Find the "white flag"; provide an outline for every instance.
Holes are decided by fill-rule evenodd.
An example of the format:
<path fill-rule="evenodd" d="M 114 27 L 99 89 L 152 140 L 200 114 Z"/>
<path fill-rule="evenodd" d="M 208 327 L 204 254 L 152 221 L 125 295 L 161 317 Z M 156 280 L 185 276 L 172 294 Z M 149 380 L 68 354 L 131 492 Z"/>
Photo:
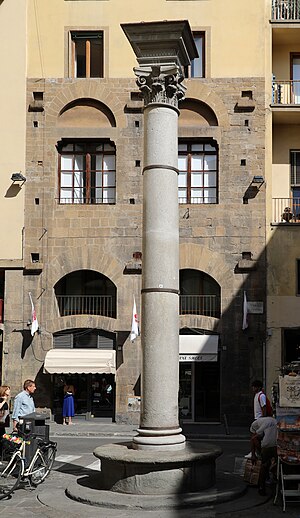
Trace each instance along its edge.
<path fill-rule="evenodd" d="M 132 318 L 131 337 L 131 341 L 133 342 L 139 335 L 138 315 L 137 312 L 135 299 L 134 297 L 133 308 Z"/>
<path fill-rule="evenodd" d="M 248 328 L 248 305 L 247 300 L 246 291 L 244 291 L 243 308 L 243 319 L 242 330 L 244 330 Z"/>
<path fill-rule="evenodd" d="M 31 326 L 31 335 L 34 336 L 34 334 L 38 331 L 39 327 L 38 321 L 36 315 L 36 313 L 32 299 L 31 292 L 29 292 L 29 296 L 31 304 L 32 309 Z"/>

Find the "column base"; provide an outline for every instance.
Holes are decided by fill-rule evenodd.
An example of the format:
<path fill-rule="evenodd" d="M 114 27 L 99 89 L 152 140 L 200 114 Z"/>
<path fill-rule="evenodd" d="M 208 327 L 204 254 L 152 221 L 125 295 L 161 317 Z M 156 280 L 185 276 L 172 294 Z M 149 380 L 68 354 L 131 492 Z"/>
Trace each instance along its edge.
<path fill-rule="evenodd" d="M 186 443 L 186 439 L 184 435 L 180 433 L 182 430 L 181 428 L 173 429 L 164 429 L 160 430 L 147 428 L 147 429 L 139 428 L 141 429 L 137 429 L 138 434 L 140 434 L 133 438 L 132 445 L 133 449 L 137 450 L 151 450 L 149 449 L 158 450 L 181 450 L 185 448 Z"/>

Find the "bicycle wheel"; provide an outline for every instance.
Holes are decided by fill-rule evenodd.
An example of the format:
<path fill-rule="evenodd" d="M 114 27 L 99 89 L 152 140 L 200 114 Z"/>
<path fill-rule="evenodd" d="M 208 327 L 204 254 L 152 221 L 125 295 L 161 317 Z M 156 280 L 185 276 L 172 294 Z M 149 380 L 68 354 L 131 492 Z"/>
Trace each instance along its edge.
<path fill-rule="evenodd" d="M 0 500 L 8 496 L 16 489 L 17 489 L 20 483 L 24 469 L 24 463 L 22 459 L 18 456 L 13 456 L 9 461 L 3 462 L 0 466 Z"/>
<path fill-rule="evenodd" d="M 52 468 L 55 459 L 56 449 L 54 446 L 50 445 L 38 451 L 37 456 L 33 464 L 30 468 L 30 480 L 32 485 L 36 486 L 43 482 L 50 472 Z"/>

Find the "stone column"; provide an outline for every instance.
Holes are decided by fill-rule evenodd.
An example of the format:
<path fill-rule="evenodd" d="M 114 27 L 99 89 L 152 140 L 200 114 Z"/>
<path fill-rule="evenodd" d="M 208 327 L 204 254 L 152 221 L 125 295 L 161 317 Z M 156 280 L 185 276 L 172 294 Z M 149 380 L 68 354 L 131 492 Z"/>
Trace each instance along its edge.
<path fill-rule="evenodd" d="M 134 448 L 160 447 L 164 449 L 184 447 L 185 441 L 178 424 L 179 352 L 178 320 L 179 316 L 179 231 L 178 208 L 178 99 L 183 97 L 184 93 L 180 82 L 181 78 L 179 66 L 154 66 L 135 69 L 138 84 L 144 96 L 145 101 L 144 118 L 144 157 L 143 180 L 143 264 L 142 287 L 142 320 L 141 337 L 143 352 L 142 385 L 142 408 L 139 435 L 133 439 Z"/>
<path fill-rule="evenodd" d="M 140 24 L 124 24 L 122 27 L 136 54 L 140 66 L 134 69 L 137 79 L 137 83 L 144 97 L 144 157 L 143 180 L 143 248 L 141 340 L 143 353 L 142 372 L 142 404 L 140 425 L 137 436 L 132 440 L 134 449 L 176 450 L 185 448 L 185 437 L 181 433 L 178 420 L 179 360 L 179 246 L 178 187 L 178 100 L 184 98 L 184 92 L 182 67 L 190 63 L 190 59 L 197 55 L 188 21 L 173 22 L 152 22 Z"/>

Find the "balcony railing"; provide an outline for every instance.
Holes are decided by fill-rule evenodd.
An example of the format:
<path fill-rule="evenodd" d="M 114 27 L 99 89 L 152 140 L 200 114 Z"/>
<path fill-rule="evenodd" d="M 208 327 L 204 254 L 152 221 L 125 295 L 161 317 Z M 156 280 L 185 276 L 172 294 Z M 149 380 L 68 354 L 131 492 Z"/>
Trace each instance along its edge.
<path fill-rule="evenodd" d="M 295 104 L 300 106 L 300 80 L 289 80 L 285 81 L 273 81 L 272 92 L 272 104 L 291 105 Z"/>
<path fill-rule="evenodd" d="M 272 0 L 272 20 L 287 21 L 300 20 L 300 0 Z"/>
<path fill-rule="evenodd" d="M 115 301 L 114 297 L 103 295 L 99 296 L 87 295 L 56 295 L 59 311 L 61 316 L 78 315 L 99 315 L 114 318 L 116 318 L 116 314 Z"/>
<path fill-rule="evenodd" d="M 217 318 L 220 318 L 220 297 L 216 295 L 180 295 L 180 315 L 192 314 L 193 315 L 200 315 Z"/>
<path fill-rule="evenodd" d="M 300 223 L 300 198 L 273 198 L 273 212 L 272 223 Z"/>
<path fill-rule="evenodd" d="M 85 197 L 77 197 L 73 196 L 75 197 L 60 197 L 57 201 L 61 204 L 82 204 L 87 205 L 104 204 L 108 204 L 112 205 L 116 203 L 116 201 L 115 197 L 107 198 Z"/>

